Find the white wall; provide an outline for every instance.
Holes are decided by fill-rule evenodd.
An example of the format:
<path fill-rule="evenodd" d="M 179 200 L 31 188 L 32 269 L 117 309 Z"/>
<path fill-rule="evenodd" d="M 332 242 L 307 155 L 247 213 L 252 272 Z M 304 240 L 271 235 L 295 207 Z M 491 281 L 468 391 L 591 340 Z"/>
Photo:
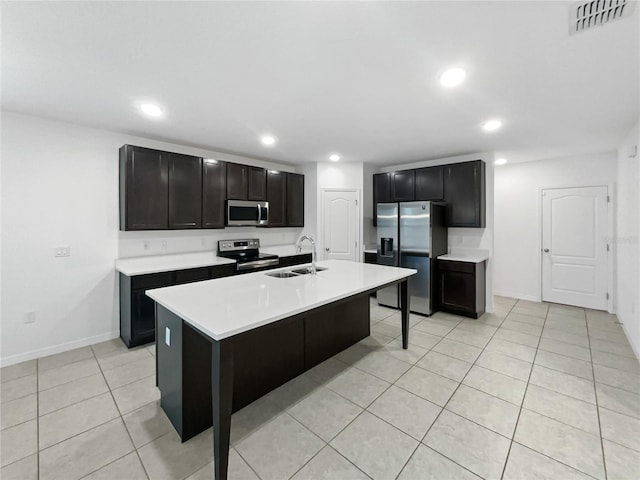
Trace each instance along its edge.
<path fill-rule="evenodd" d="M 494 292 L 499 295 L 536 301 L 541 301 L 540 215 L 541 211 L 540 188 L 549 187 L 593 186 L 597 185 L 612 186 L 616 180 L 616 157 L 615 152 L 604 153 L 505 165 L 495 168 L 495 231 Z"/>
<path fill-rule="evenodd" d="M 363 183 L 363 163 L 358 162 L 338 163 L 319 162 L 317 165 L 317 215 L 318 251 L 324 253 L 324 244 L 322 224 L 323 193 L 322 188 L 352 188 L 358 191 L 359 199 L 358 203 L 359 227 L 358 259 L 362 260 L 363 254 L 363 203 L 362 199 Z M 320 252 L 318 258 L 322 258 Z"/>
<path fill-rule="evenodd" d="M 617 268 L 616 283 L 616 309 L 617 315 L 636 354 L 640 359 L 640 248 L 639 244 L 640 232 L 640 155 L 637 150 L 640 146 L 640 124 L 636 124 L 619 147 L 617 154 L 617 183 L 616 206 L 617 204 L 615 247 Z"/>
<path fill-rule="evenodd" d="M 167 232 L 119 232 L 118 181 L 118 148 L 126 143 L 295 172 L 293 167 L 73 125 L 2 111 L 1 246 L 1 319 L 0 362 L 4 365 L 61 351 L 119 336 L 119 304 L 114 262 L 118 257 L 214 249 L 217 239 L 244 236 L 258 236 L 264 245 L 294 243 L 302 229 L 261 229 L 241 227 L 218 230 Z M 71 246 L 71 257 L 53 258 L 53 247 Z M 35 312 L 36 323 L 24 324 L 26 312 Z M 144 241 L 149 241 L 151 249 L 144 250 Z"/>
<path fill-rule="evenodd" d="M 376 233 L 376 228 L 373 224 L 373 175 L 379 171 L 379 167 L 365 163 L 363 166 L 363 229 L 364 233 L 363 242 L 365 248 L 370 248 L 375 249 L 377 240 Z"/>
<path fill-rule="evenodd" d="M 473 154 L 449 157 L 381 168 L 380 172 L 386 172 L 456 163 L 477 160 L 483 160 L 486 164 L 486 228 L 448 228 L 448 246 L 460 249 L 476 249 L 487 250 L 489 254 L 486 270 L 486 312 L 494 312 L 494 303 L 493 299 L 494 291 L 494 237 L 494 152 L 480 152 Z"/>
<path fill-rule="evenodd" d="M 304 208 L 305 214 L 305 226 L 302 232 L 311 236 L 315 239 L 318 238 L 318 180 L 318 167 L 316 162 L 304 164 L 301 169 L 301 171 L 305 176 L 305 193 L 304 198 L 305 204 Z"/>

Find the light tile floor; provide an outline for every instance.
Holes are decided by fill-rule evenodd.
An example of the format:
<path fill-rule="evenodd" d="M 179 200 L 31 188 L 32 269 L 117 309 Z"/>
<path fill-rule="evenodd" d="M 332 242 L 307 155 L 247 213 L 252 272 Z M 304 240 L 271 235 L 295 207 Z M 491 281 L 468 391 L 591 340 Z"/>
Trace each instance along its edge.
<path fill-rule="evenodd" d="M 400 348 L 400 313 L 371 303 L 372 336 L 358 343 L 233 415 L 230 478 L 239 480 L 366 479 L 602 479 L 640 479 L 640 367 L 614 315 L 559 305 L 496 298 L 496 311 L 475 321 L 440 312 L 429 318 L 411 315 L 410 350 Z M 155 388 L 153 346 L 127 350 L 118 339 L 1 369 L 1 479 L 60 479 L 183 479 L 196 480 L 212 478 L 212 434 L 210 429 L 183 445 L 159 405 L 159 391 Z"/>

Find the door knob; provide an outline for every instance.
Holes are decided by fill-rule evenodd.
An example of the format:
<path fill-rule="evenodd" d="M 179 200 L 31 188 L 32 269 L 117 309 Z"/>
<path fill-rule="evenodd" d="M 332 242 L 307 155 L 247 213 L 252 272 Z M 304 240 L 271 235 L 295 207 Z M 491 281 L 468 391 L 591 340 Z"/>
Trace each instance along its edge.
<path fill-rule="evenodd" d="M 543 251 L 546 253 L 550 252 L 549 251 L 548 247 L 547 249 L 546 247 Z"/>

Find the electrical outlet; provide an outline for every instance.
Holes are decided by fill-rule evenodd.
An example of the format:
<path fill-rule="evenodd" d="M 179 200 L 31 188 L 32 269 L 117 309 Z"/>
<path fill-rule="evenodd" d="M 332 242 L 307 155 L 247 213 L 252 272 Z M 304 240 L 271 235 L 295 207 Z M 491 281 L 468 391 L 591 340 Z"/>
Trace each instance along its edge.
<path fill-rule="evenodd" d="M 149 250 L 151 247 L 151 242 L 149 241 L 143 241 L 143 249 L 145 250 Z"/>
<path fill-rule="evenodd" d="M 171 344 L 171 331 L 169 327 L 166 327 L 165 332 L 165 342 L 167 346 L 170 346 Z"/>
<path fill-rule="evenodd" d="M 162 250 L 166 250 L 167 246 L 167 242 L 166 240 L 162 240 L 161 246 Z"/>
<path fill-rule="evenodd" d="M 70 246 L 60 246 L 54 248 L 54 257 L 69 257 L 70 255 Z"/>
<path fill-rule="evenodd" d="M 30 324 L 35 323 L 36 319 L 36 315 L 35 312 L 27 312 L 24 317 L 23 323 L 26 324 Z"/>

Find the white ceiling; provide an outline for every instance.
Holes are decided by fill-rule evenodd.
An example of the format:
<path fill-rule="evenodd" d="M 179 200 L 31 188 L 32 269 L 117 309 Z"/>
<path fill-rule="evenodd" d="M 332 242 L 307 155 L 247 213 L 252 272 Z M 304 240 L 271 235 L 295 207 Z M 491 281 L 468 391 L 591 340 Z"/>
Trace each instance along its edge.
<path fill-rule="evenodd" d="M 3 3 L 2 8 L 2 103 L 4 109 L 189 145 L 291 163 L 326 160 L 329 153 L 338 151 L 345 160 L 389 165 L 472 152 L 495 151 L 516 161 L 614 149 L 639 116 L 640 95 L 638 10 L 629 18 L 573 36 L 568 35 L 569 2 L 554 1 L 432 2 L 347 2 L 252 2 L 83 2 Z M 453 64 L 465 67 L 468 81 L 456 89 L 444 90 L 438 83 L 439 72 Z M 153 121 L 142 117 L 133 106 L 144 99 L 159 102 L 167 111 L 166 119 Z M 478 126 L 490 116 L 505 119 L 502 131 L 485 134 Z M 279 139 L 276 147 L 264 148 L 257 138 L 268 131 Z"/>

